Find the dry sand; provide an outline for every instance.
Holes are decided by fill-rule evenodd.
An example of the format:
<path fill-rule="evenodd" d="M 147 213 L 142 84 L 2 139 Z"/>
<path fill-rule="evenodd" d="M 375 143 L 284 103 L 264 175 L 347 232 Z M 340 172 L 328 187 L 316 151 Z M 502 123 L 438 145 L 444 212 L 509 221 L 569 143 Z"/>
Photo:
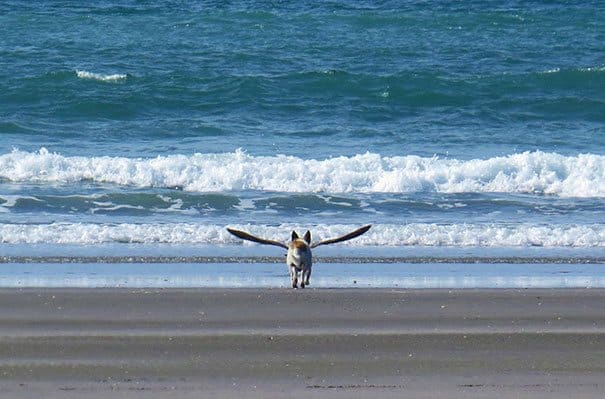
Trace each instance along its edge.
<path fill-rule="evenodd" d="M 304 290 L 268 289 L 0 289 L 0 398 L 162 398 L 267 398 L 290 397 L 321 398 L 570 398 L 605 398 L 605 290 L 589 289 L 464 290 L 385 290 L 357 289 Z"/>

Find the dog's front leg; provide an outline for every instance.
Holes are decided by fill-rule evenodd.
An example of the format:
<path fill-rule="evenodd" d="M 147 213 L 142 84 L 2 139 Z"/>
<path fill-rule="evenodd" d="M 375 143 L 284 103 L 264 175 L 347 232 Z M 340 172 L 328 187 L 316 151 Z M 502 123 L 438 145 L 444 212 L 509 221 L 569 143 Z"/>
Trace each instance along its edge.
<path fill-rule="evenodd" d="M 298 286 L 298 272 L 295 266 L 293 265 L 291 265 L 290 267 L 289 265 L 292 288 L 297 288 Z"/>
<path fill-rule="evenodd" d="M 311 268 L 312 267 L 305 267 L 303 270 L 302 276 L 302 280 L 306 286 L 310 284 Z"/>

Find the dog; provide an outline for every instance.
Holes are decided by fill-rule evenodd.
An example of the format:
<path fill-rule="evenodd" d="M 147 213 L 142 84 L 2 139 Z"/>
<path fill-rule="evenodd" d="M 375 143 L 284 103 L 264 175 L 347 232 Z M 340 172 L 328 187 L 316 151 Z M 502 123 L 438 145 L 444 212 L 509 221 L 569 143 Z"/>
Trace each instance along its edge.
<path fill-rule="evenodd" d="M 292 288 L 298 288 L 299 274 L 300 276 L 300 289 L 310 284 L 310 280 L 312 265 L 312 254 L 311 249 L 320 246 L 349 240 L 357 237 L 368 231 L 372 225 L 366 225 L 340 237 L 320 241 L 311 245 L 311 234 L 308 230 L 301 239 L 295 231 L 292 231 L 291 239 L 290 243 L 286 244 L 281 242 L 258 237 L 252 235 L 246 232 L 227 227 L 227 231 L 238 238 L 266 245 L 272 245 L 281 247 L 287 249 L 286 263 L 290 273 Z"/>

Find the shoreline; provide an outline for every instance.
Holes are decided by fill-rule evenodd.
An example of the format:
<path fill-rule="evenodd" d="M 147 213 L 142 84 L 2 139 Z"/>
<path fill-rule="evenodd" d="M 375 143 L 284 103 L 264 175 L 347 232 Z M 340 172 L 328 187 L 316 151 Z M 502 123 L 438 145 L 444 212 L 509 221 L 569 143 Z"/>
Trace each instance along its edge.
<path fill-rule="evenodd" d="M 160 397 L 174 391 L 179 397 L 198 397 L 202 394 L 220 398 L 238 396 L 275 398 L 285 395 L 334 398 L 374 396 L 388 398 L 408 395 L 431 398 L 472 397 L 557 397 L 598 398 L 605 392 L 605 289 L 470 289 L 454 290 L 432 289 L 219 289 L 43 288 L 0 289 L 0 391 L 19 399 L 42 393 L 44 397 L 107 397 L 119 391 L 123 397 Z"/>
<path fill-rule="evenodd" d="M 320 256 L 314 258 L 314 262 L 330 264 L 337 263 L 360 264 L 372 263 L 383 264 L 442 264 L 446 263 L 457 264 L 474 264 L 478 263 L 495 264 L 605 264 L 605 257 L 597 256 L 461 256 L 373 256 Z M 283 264 L 285 258 L 276 256 L 152 256 L 127 255 L 123 256 L 0 256 L 0 264 L 29 263 L 69 263 L 73 264 L 94 263 L 111 264 L 122 263 L 127 264 L 150 263 L 194 263 L 205 264 L 209 263 L 246 264 L 262 263 Z"/>
<path fill-rule="evenodd" d="M 347 288 L 370 289 L 392 288 L 419 289 L 445 288 L 449 289 L 480 288 L 605 288 L 605 275 L 602 264 L 586 263 L 379 263 L 318 263 L 314 264 L 310 288 Z M 50 287 L 94 288 L 98 287 L 155 288 L 285 288 L 291 285 L 285 264 L 265 263 L 0 263 L 0 287 L 12 288 L 35 287 L 41 288 Z"/>

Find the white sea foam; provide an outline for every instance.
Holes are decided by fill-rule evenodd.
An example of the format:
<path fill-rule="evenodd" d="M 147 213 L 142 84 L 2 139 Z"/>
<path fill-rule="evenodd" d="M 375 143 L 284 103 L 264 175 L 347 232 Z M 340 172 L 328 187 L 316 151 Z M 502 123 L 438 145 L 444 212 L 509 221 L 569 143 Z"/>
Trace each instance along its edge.
<path fill-rule="evenodd" d="M 106 82 L 116 82 L 127 78 L 127 74 L 104 74 L 96 73 L 80 70 L 76 70 L 76 74 L 78 78 L 96 80 Z"/>
<path fill-rule="evenodd" d="M 526 247 L 530 246 L 553 247 L 580 247 L 584 248 L 605 247 L 605 226 L 601 224 L 587 225 L 566 225 L 548 226 L 534 225 L 462 224 L 442 225 L 416 223 L 404 225 L 376 225 L 367 233 L 351 241 L 339 245 L 356 246 L 433 246 L 456 247 Z M 243 242 L 227 233 L 225 225 L 206 225 L 186 223 L 118 224 L 54 223 L 42 225 L 22 224 L 0 224 L 0 243 L 11 244 L 71 244 L 90 245 L 107 243 L 176 244 L 188 245 L 195 244 L 222 245 L 257 245 L 247 242 Z M 290 224 L 284 224 L 279 226 L 231 226 L 252 232 L 257 235 L 285 242 L 288 238 L 288 232 L 302 227 Z M 335 225 L 319 225 L 311 227 L 314 240 L 318 240 L 341 235 L 357 226 Z"/>
<path fill-rule="evenodd" d="M 605 66 L 596 66 L 598 67 L 593 67 L 581 68 L 580 71 L 587 72 L 605 72 Z"/>
<path fill-rule="evenodd" d="M 486 159 L 462 160 L 407 156 L 385 157 L 378 154 L 368 153 L 347 157 L 343 156 L 319 160 L 280 155 L 274 156 L 253 156 L 241 151 L 231 153 L 158 156 L 154 158 L 145 158 L 64 156 L 42 148 L 37 152 L 27 152 L 16 150 L 0 156 L 0 177 L 11 181 L 68 183 L 86 181 L 141 187 L 181 188 L 187 191 L 206 192 L 241 190 L 259 190 L 289 192 L 364 193 L 396 193 L 429 192 L 453 193 L 470 192 L 534 193 L 568 197 L 605 197 L 605 155 L 583 154 L 572 156 L 536 151 Z"/>

